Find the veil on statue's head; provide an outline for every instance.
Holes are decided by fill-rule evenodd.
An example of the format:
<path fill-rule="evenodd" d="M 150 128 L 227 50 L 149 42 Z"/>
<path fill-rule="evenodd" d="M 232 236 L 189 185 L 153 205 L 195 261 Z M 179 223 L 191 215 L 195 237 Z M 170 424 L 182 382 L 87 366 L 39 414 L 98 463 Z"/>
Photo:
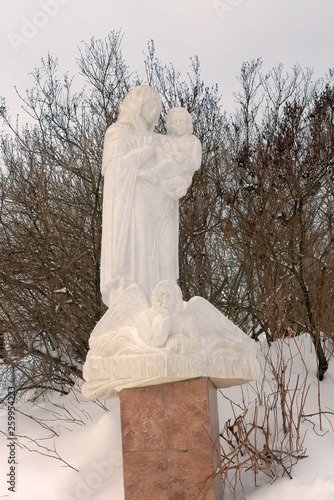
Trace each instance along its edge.
<path fill-rule="evenodd" d="M 161 98 L 157 91 L 148 85 L 141 85 L 132 89 L 125 97 L 122 104 L 120 113 L 117 122 L 120 123 L 126 123 L 132 126 L 144 135 L 153 133 L 156 122 L 160 115 L 162 108 Z M 140 117 L 141 108 L 144 103 L 151 99 L 155 100 L 157 104 L 157 114 L 153 124 L 147 129 Z"/>

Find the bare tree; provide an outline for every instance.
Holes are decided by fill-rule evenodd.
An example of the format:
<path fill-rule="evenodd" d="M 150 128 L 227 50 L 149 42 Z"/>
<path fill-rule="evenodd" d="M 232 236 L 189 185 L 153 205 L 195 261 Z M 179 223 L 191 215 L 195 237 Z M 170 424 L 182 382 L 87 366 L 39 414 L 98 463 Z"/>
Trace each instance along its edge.
<path fill-rule="evenodd" d="M 164 115 L 173 106 L 185 106 L 192 115 L 195 133 L 203 145 L 202 168 L 195 174 L 192 185 L 180 203 L 180 283 L 185 301 L 195 295 L 202 295 L 255 337 L 263 330 L 269 340 L 307 330 L 316 344 L 320 379 L 327 368 L 322 337 L 333 335 L 333 197 L 333 74 L 324 83 L 312 84 L 310 73 L 295 68 L 292 75 L 284 75 L 282 67 L 277 67 L 267 76 L 261 75 L 261 60 L 242 66 L 236 114 L 229 119 L 221 109 L 218 88 L 204 87 L 197 58 L 192 59 L 187 81 L 183 81 L 172 65 L 161 65 L 150 42 L 146 62 L 147 81 L 162 95 L 163 112 L 156 131 L 164 133 Z M 20 129 L 12 125 L 2 104 L 0 109 L 10 134 L 1 138 L 2 158 L 5 168 L 1 173 L 0 228 L 1 267 L 0 336 L 1 355 L 9 366 L 16 366 L 18 389 L 40 391 L 51 389 L 66 392 L 76 377 L 81 377 L 91 331 L 104 312 L 99 289 L 102 191 L 101 162 L 103 139 L 106 128 L 117 119 L 121 103 L 130 88 L 143 82 L 127 68 L 121 53 L 122 34 L 113 32 L 104 41 L 93 39 L 83 47 L 77 60 L 80 74 L 86 85 L 80 92 L 73 92 L 73 80 L 67 75 L 59 78 L 56 61 L 49 55 L 34 73 L 34 85 L 21 100 L 33 124 Z"/>
<path fill-rule="evenodd" d="M 311 336 L 315 345 L 318 359 L 318 373 L 321 380 L 328 366 L 323 347 L 324 336 L 333 336 L 334 313 L 331 303 L 334 286 L 333 272 L 334 254 L 332 224 L 333 210 L 333 164 L 334 160 L 333 109 L 333 84 L 331 74 L 327 83 L 312 83 L 310 72 L 296 67 L 291 75 L 284 75 L 282 66 L 276 67 L 267 77 L 260 74 L 261 60 L 243 66 L 241 75 L 242 91 L 237 97 L 240 107 L 230 126 L 230 164 L 234 171 L 233 180 L 228 185 L 230 205 L 229 217 L 234 230 L 234 236 L 231 240 L 231 251 L 235 256 L 238 269 L 242 269 L 245 293 L 242 307 L 251 320 L 254 336 L 264 330 L 269 341 L 284 336 L 307 331 Z"/>
<path fill-rule="evenodd" d="M 34 72 L 34 85 L 22 99 L 24 108 L 33 124 L 20 130 L 12 126 L 5 112 L 3 116 L 11 134 L 2 138 L 2 156 L 6 169 L 1 173 L 0 246 L 2 256 L 0 273 L 1 287 L 1 319 L 0 333 L 4 339 L 2 354 L 8 366 L 15 366 L 18 376 L 19 390 L 33 390 L 38 393 L 49 388 L 65 392 L 76 377 L 82 377 L 82 366 L 88 350 L 89 335 L 105 310 L 99 293 L 102 190 L 101 165 L 103 138 L 107 127 L 117 119 L 121 103 L 131 87 L 141 83 L 136 75 L 130 73 L 122 57 L 120 33 L 111 33 L 106 40 L 92 40 L 82 48 L 78 61 L 79 70 L 87 85 L 81 92 L 73 92 L 73 80 L 67 75 L 62 79 L 58 76 L 57 63 L 51 56 L 42 61 L 42 67 Z M 197 134 L 202 138 L 209 135 L 201 123 L 201 116 L 209 116 L 210 109 L 219 117 L 217 89 L 205 89 L 200 79 L 198 62 L 194 61 L 188 84 L 179 81 L 172 67 L 164 68 L 155 60 L 153 72 L 164 102 L 164 112 L 157 129 L 164 132 L 164 117 L 169 108 L 179 104 L 187 107 L 194 114 Z M 190 231 L 194 240 L 203 233 L 206 221 L 198 220 L 201 204 L 200 197 L 190 194 L 189 207 L 196 198 L 195 217 L 192 224 L 198 224 L 198 229 Z M 184 233 L 191 214 L 185 210 L 181 218 Z M 188 272 L 182 265 L 184 289 L 187 293 Z M 195 250 L 184 255 L 183 262 L 191 255 L 198 259 L 199 251 Z M 201 283 L 209 282 L 208 276 L 198 277 Z M 167 75 L 166 86 L 162 88 L 163 72 Z M 182 254 L 188 250 L 182 246 Z"/>
<path fill-rule="evenodd" d="M 73 377 L 81 376 L 81 368 L 87 352 L 89 334 L 104 310 L 99 291 L 101 223 L 101 162 L 103 139 L 106 128 L 118 114 L 120 104 L 129 87 L 128 73 L 119 48 L 120 34 L 110 34 L 106 42 L 91 42 L 79 59 L 79 66 L 84 76 L 91 82 L 91 72 L 95 72 L 95 80 L 89 91 L 72 92 L 72 82 L 67 75 L 61 81 L 58 76 L 57 62 L 49 56 L 34 74 L 34 85 L 22 99 L 24 108 L 34 123 L 20 131 L 11 126 L 9 119 L 4 118 L 13 135 L 2 138 L 2 155 L 7 170 L 1 174 L 0 244 L 1 248 L 1 333 L 5 339 L 3 352 L 6 362 L 16 367 L 22 389 L 53 389 L 64 391 L 73 381 Z"/>

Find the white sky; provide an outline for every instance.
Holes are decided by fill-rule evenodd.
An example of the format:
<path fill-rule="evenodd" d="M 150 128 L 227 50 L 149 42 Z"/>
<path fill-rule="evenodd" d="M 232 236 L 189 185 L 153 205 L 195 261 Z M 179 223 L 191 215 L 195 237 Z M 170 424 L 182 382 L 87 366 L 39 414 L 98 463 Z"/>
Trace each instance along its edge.
<path fill-rule="evenodd" d="M 20 103 L 15 97 L 14 85 L 22 92 L 32 83 L 27 74 L 40 64 L 40 59 L 49 52 L 59 58 L 62 73 L 69 70 L 72 74 L 76 74 L 77 47 L 83 39 L 88 43 L 91 37 L 102 38 L 110 31 L 122 28 L 124 35 L 122 48 L 125 58 L 131 69 L 143 73 L 144 67 L 144 54 L 148 40 L 154 39 L 157 57 L 163 62 L 172 62 L 184 76 L 189 66 L 189 57 L 198 55 L 201 63 L 203 79 L 208 86 L 218 83 L 223 105 L 229 112 L 234 108 L 232 92 L 238 89 L 236 77 L 239 73 L 242 62 L 263 57 L 265 71 L 281 61 L 289 71 L 296 62 L 314 69 L 316 77 L 324 76 L 330 67 L 334 67 L 333 57 L 334 41 L 334 0 L 122 0 L 1 0 L 0 38 L 0 61 L 1 65 L 0 96 L 4 96 L 12 118 L 20 109 Z"/>

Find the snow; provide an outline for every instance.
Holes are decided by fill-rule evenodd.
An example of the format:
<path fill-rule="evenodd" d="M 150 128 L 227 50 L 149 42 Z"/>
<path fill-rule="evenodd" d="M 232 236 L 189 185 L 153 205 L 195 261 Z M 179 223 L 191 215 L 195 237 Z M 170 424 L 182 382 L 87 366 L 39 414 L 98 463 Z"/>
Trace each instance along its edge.
<path fill-rule="evenodd" d="M 48 400 L 35 404 L 28 402 L 16 404 L 16 431 L 18 442 L 34 450 L 38 449 L 40 453 L 16 445 L 16 464 L 15 493 L 8 491 L 7 476 L 9 472 L 8 455 L 8 439 L 0 433 L 0 498 L 20 500 L 103 500 L 124 500 L 123 483 L 119 399 L 113 399 L 100 403 L 84 400 L 78 387 L 67 396 L 52 395 Z M 322 416 L 322 430 L 317 415 L 302 420 L 301 433 L 305 435 L 304 446 L 307 457 L 299 461 L 292 469 L 292 480 L 286 475 L 272 484 L 261 482 L 257 488 L 250 472 L 244 485 L 247 500 L 316 500 L 334 500 L 334 418 L 333 403 L 334 363 L 331 362 L 324 380 L 320 385 L 321 409 L 329 413 Z M 301 336 L 298 340 L 291 339 L 274 344 L 272 348 L 272 358 L 279 357 L 280 347 L 284 347 L 285 359 L 293 361 L 287 363 L 287 375 L 290 387 L 294 389 L 299 374 L 299 387 L 305 381 L 310 387 L 304 414 L 318 413 L 318 388 L 314 350 L 308 337 Z M 220 427 L 233 413 L 228 398 L 242 406 L 242 397 L 251 408 L 260 393 L 260 382 L 226 389 L 219 396 Z M 0 431 L 7 431 L 7 409 L 0 410 Z M 264 389 L 268 391 L 274 385 L 269 371 Z M 229 500 L 233 498 L 227 490 L 224 500 Z M 305 364 L 300 357 L 299 352 L 304 356 Z M 266 351 L 265 343 L 261 342 L 264 351 Z M 306 366 L 308 371 L 306 380 Z"/>

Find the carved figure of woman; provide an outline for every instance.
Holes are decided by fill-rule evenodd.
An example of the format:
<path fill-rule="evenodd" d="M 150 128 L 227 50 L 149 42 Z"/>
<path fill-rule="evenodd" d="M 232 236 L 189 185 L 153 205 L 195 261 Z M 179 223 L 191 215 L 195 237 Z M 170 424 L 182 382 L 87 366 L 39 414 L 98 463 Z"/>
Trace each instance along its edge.
<path fill-rule="evenodd" d="M 145 178 L 145 171 L 149 170 L 154 164 L 155 154 L 157 145 L 153 130 L 161 111 L 161 100 L 159 95 L 151 86 L 143 85 L 131 90 L 124 99 L 117 122 L 108 128 L 105 135 L 102 168 L 104 179 L 101 264 L 101 291 L 103 300 L 108 307 L 117 294 L 131 284 L 136 283 L 141 284 L 145 290 L 149 289 L 148 261 L 150 254 L 151 241 L 154 237 L 149 222 L 150 217 L 149 209 L 146 202 L 156 180 L 153 174 L 149 178 Z"/>

